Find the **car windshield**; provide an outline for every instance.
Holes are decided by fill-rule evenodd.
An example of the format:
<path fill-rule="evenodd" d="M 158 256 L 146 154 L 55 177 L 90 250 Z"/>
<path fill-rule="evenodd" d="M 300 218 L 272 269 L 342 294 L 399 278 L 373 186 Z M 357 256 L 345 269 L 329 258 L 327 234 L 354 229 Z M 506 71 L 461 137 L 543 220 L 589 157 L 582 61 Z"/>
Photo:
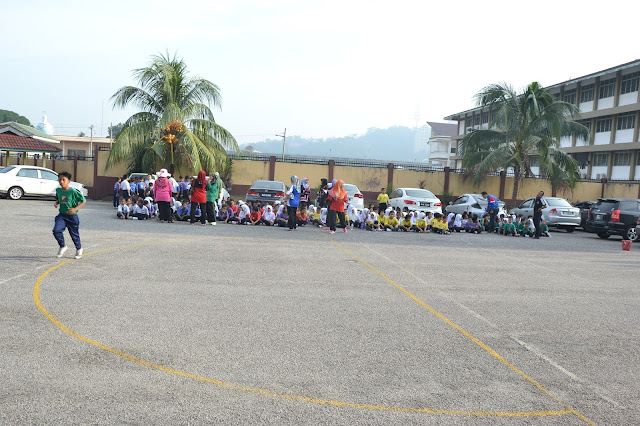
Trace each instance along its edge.
<path fill-rule="evenodd" d="M 436 198 L 434 194 L 431 192 L 427 190 L 417 189 L 409 189 L 405 190 L 407 197 L 422 198 Z"/>
<path fill-rule="evenodd" d="M 5 167 L 1 169 L 0 168 L 0 173 L 6 173 L 15 168 L 15 166 L 9 166 Z"/>
<path fill-rule="evenodd" d="M 572 206 L 567 200 L 558 198 L 548 198 L 547 201 L 548 205 L 552 207 L 572 207 Z"/>
<path fill-rule="evenodd" d="M 274 181 L 255 181 L 251 187 L 251 189 L 277 190 L 283 190 L 283 183 Z"/>
<path fill-rule="evenodd" d="M 344 184 L 344 187 L 345 191 L 350 192 L 359 192 L 359 189 L 354 185 L 348 184 Z"/>

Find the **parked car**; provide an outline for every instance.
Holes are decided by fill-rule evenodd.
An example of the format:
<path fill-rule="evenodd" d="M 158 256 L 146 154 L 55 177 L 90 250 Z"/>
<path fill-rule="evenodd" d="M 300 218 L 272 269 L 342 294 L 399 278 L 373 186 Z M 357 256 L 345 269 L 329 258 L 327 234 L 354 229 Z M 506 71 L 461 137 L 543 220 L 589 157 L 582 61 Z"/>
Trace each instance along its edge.
<path fill-rule="evenodd" d="M 16 200 L 20 199 L 24 196 L 36 196 L 55 197 L 56 188 L 60 187 L 58 180 L 58 174 L 54 171 L 43 167 L 20 165 L 12 165 L 0 169 L 0 195 Z M 70 187 L 77 189 L 87 198 L 88 193 L 87 188 L 82 184 L 72 181 Z"/>
<path fill-rule="evenodd" d="M 363 195 L 359 190 L 357 186 L 350 184 L 344 184 L 344 188 L 347 193 L 348 199 L 348 203 L 352 205 L 357 209 L 364 210 L 364 199 Z"/>
<path fill-rule="evenodd" d="M 135 172 L 130 174 L 128 179 L 130 182 L 133 178 L 140 179 L 138 178 L 143 178 L 145 181 L 149 174 L 147 173 L 146 173 Z M 155 174 L 151 174 L 153 181 L 157 180 L 157 175 Z"/>
<path fill-rule="evenodd" d="M 389 203 L 390 206 L 396 208 L 398 207 L 402 209 L 405 207 L 412 211 L 418 211 L 438 213 L 442 213 L 442 204 L 440 199 L 435 196 L 432 192 L 425 189 L 415 188 L 397 188 L 391 193 Z"/>
<path fill-rule="evenodd" d="M 580 225 L 580 210 L 569 203 L 566 199 L 554 197 L 544 197 L 548 204 L 547 208 L 543 209 L 542 216 L 546 221 L 548 226 L 563 229 L 570 233 L 574 231 L 576 227 Z M 533 216 L 533 208 L 535 196 L 524 201 L 520 206 L 515 208 L 510 211 L 511 214 L 519 215 L 523 215 L 524 217 Z"/>
<path fill-rule="evenodd" d="M 579 226 L 583 228 L 584 229 L 586 229 L 586 225 L 588 217 L 589 212 L 590 210 L 596 202 L 594 201 L 582 201 L 584 202 L 575 203 L 573 206 L 580 209 L 581 222 Z"/>
<path fill-rule="evenodd" d="M 268 202 L 272 203 L 276 201 L 284 202 L 286 198 L 286 187 L 283 182 L 277 181 L 258 180 L 252 184 L 246 195 L 246 201 Z"/>
<path fill-rule="evenodd" d="M 640 199 L 610 198 L 604 198 L 598 200 L 596 204 L 591 209 L 587 223 L 587 231 L 596 233 L 601 238 L 608 238 L 612 235 L 619 235 L 626 239 L 636 242 L 639 236 L 637 226 L 640 215 Z"/>
<path fill-rule="evenodd" d="M 445 212 L 450 213 L 463 214 L 464 212 L 481 217 L 484 215 L 488 204 L 488 200 L 484 199 L 481 194 L 472 194 L 464 194 L 460 196 L 453 201 L 445 208 Z M 505 208 L 505 203 L 499 200 L 499 207 L 498 216 L 501 214 L 507 215 Z"/>

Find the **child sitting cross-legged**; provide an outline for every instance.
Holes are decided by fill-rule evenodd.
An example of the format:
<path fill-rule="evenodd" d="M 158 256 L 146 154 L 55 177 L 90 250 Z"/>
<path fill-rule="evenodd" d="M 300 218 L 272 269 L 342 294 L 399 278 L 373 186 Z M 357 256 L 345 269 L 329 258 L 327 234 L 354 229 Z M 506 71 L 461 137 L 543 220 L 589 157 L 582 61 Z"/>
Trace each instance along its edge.
<path fill-rule="evenodd" d="M 143 205 L 143 201 L 140 197 L 137 203 L 132 212 L 131 217 L 136 219 L 141 220 L 149 219 L 149 212 L 147 207 Z"/>
<path fill-rule="evenodd" d="M 250 214 L 249 219 L 251 225 L 256 225 L 260 224 L 262 216 L 260 212 L 260 207 L 256 205 L 255 207 L 254 205 Z"/>
<path fill-rule="evenodd" d="M 544 237 L 551 237 L 550 233 L 549 232 L 549 228 L 547 224 L 545 219 L 542 219 L 540 224 L 541 234 Z"/>
<path fill-rule="evenodd" d="M 308 223 L 307 220 L 307 212 L 306 207 L 302 206 L 302 207 L 298 209 L 296 216 L 297 225 L 300 226 L 304 226 Z"/>
<path fill-rule="evenodd" d="M 276 218 L 275 214 L 273 213 L 273 209 L 271 205 L 266 205 L 265 207 L 265 211 L 261 218 L 260 223 L 266 226 L 274 226 Z"/>
<path fill-rule="evenodd" d="M 279 227 L 287 227 L 288 225 L 288 217 L 287 210 L 283 208 L 279 209 L 278 213 L 276 215 L 275 224 Z"/>
<path fill-rule="evenodd" d="M 415 227 L 416 227 L 416 231 L 422 233 L 426 233 L 428 224 L 427 225 L 426 214 L 423 212 L 419 212 L 417 215 Z"/>
<path fill-rule="evenodd" d="M 365 229 L 370 231 L 377 230 L 381 230 L 379 220 L 378 222 L 378 217 L 375 211 L 370 211 L 366 222 Z"/>
<path fill-rule="evenodd" d="M 117 212 L 117 218 L 122 219 L 128 219 L 129 217 L 129 209 L 124 198 L 121 198 L 120 201 Z"/>
<path fill-rule="evenodd" d="M 407 213 L 400 222 L 399 230 L 401 231 L 408 232 L 412 230 L 413 225 L 411 220 L 412 216 L 412 213 Z"/>
<path fill-rule="evenodd" d="M 189 219 L 190 213 L 190 206 L 187 200 L 183 200 L 181 206 L 177 208 L 177 209 L 174 216 L 175 216 L 176 220 L 181 221 L 185 221 Z"/>
<path fill-rule="evenodd" d="M 515 225 L 513 222 L 513 217 L 509 216 L 506 223 L 503 223 L 502 230 L 502 234 L 506 236 L 519 236 L 516 229 Z"/>
<path fill-rule="evenodd" d="M 474 215 L 473 219 L 469 220 L 468 230 L 470 230 L 467 232 L 479 234 L 482 233 L 483 227 L 478 217 Z"/>
<path fill-rule="evenodd" d="M 399 227 L 399 222 L 397 218 L 396 219 L 396 214 L 394 210 L 389 211 L 389 215 L 386 219 L 384 225 L 384 229 L 389 232 L 394 231 L 398 231 Z"/>

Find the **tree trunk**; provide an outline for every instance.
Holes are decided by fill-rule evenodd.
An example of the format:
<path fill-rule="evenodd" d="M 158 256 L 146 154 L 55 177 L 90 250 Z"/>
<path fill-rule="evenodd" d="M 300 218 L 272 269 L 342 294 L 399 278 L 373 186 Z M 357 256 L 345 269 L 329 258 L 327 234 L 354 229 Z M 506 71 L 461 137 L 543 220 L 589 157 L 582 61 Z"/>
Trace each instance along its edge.
<path fill-rule="evenodd" d="M 514 168 L 514 183 L 511 202 L 511 208 L 515 208 L 517 204 L 517 198 L 519 186 L 519 184 L 521 177 L 521 170 L 518 164 Z"/>

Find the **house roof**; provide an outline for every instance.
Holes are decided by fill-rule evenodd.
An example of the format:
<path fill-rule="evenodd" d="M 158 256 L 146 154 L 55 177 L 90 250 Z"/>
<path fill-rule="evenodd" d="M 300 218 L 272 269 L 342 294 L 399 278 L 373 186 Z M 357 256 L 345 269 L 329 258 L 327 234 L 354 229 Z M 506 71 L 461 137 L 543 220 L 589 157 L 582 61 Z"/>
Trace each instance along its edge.
<path fill-rule="evenodd" d="M 452 137 L 457 135 L 457 124 L 429 122 L 428 122 L 427 123 L 431 128 L 432 136 L 448 136 Z"/>
<path fill-rule="evenodd" d="M 19 136 L 23 136 L 36 139 L 47 142 L 52 143 L 59 143 L 60 141 L 54 137 L 47 134 L 38 130 L 33 127 L 15 122 L 6 122 L 4 123 L 0 123 L 0 133 L 11 131 L 15 134 Z"/>
<path fill-rule="evenodd" d="M 27 152 L 50 153 L 60 153 L 62 150 L 43 141 L 29 137 L 17 135 L 10 131 L 6 131 L 0 134 L 0 150 L 9 151 Z"/>

